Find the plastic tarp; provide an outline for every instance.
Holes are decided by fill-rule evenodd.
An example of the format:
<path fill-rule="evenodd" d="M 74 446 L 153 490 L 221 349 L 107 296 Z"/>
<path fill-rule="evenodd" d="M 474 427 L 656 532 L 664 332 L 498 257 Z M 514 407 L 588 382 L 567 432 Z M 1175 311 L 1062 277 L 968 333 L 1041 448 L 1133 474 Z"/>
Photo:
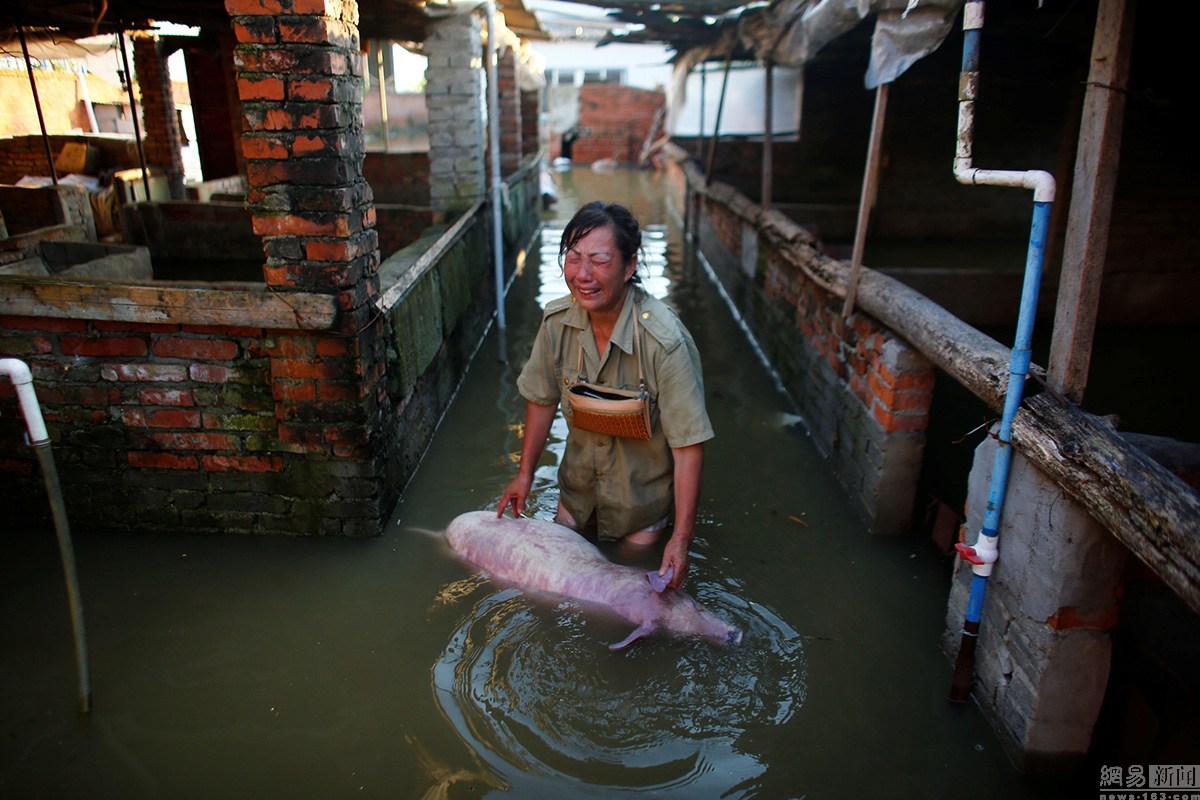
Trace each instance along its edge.
<path fill-rule="evenodd" d="M 671 127 L 684 101 L 687 76 L 697 64 L 726 55 L 735 44 L 751 50 L 757 58 L 785 66 L 799 67 L 811 60 L 828 44 L 851 30 L 873 13 L 876 18 L 869 63 L 863 83 L 868 90 L 894 81 L 919 59 L 936 50 L 954 28 L 956 16 L 964 0 L 778 0 L 767 8 L 743 14 L 736 29 L 729 29 L 716 41 L 690 49 L 678 58 L 669 92 L 669 123 Z"/>
<path fill-rule="evenodd" d="M 760 13 L 743 16 L 739 30 L 742 43 L 759 57 L 781 65 L 800 66 L 812 59 L 830 42 L 853 29 L 869 16 L 876 15 L 876 25 L 872 40 L 870 62 L 864 83 L 868 89 L 893 81 L 915 62 L 936 49 L 954 27 L 954 19 L 964 0 L 779 0 Z"/>
<path fill-rule="evenodd" d="M 116 47 L 111 36 L 75 40 L 57 30 L 42 28 L 29 28 L 24 31 L 30 59 L 40 60 L 63 59 L 82 59 L 93 56 L 100 56 Z M 0 28 L 0 55 L 18 58 L 23 58 L 23 53 L 16 28 Z"/>

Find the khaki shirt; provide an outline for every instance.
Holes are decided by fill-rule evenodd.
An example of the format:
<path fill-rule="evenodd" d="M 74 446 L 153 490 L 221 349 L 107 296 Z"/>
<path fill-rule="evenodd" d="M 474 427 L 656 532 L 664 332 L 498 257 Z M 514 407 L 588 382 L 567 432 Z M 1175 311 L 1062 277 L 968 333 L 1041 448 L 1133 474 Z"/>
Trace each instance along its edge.
<path fill-rule="evenodd" d="M 565 453 L 559 468 L 560 500 L 575 519 L 585 525 L 595 512 L 600 539 L 615 539 L 649 526 L 669 516 L 674 509 L 672 449 L 701 443 L 715 436 L 705 407 L 700 358 L 692 337 L 672 309 L 635 286 L 628 292 L 605 355 L 598 352 L 589 315 L 568 296 L 548 303 L 528 361 L 518 379 L 518 389 L 527 401 L 542 405 L 559 403 L 569 428 Z M 644 373 L 651 398 L 652 439 L 644 441 L 613 437 L 574 428 L 567 389 L 578 376 L 579 343 L 583 344 L 583 372 L 587 380 L 619 388 L 637 389 L 638 369 L 634 343 L 634 315 L 641 326 L 640 331 Z"/>

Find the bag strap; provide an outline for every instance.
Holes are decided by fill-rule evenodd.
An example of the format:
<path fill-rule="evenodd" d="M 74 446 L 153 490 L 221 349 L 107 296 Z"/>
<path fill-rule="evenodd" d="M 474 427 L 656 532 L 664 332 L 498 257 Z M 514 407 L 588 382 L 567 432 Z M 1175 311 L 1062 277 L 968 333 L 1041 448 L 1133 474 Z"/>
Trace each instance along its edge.
<path fill-rule="evenodd" d="M 637 307 L 635 303 L 633 308 L 634 326 L 634 333 L 635 355 L 637 363 L 639 386 L 642 392 L 646 392 L 646 384 L 643 371 L 640 341 L 640 326 L 638 320 Z M 582 336 L 577 337 L 578 349 L 577 371 L 580 380 L 584 379 L 583 364 Z"/>

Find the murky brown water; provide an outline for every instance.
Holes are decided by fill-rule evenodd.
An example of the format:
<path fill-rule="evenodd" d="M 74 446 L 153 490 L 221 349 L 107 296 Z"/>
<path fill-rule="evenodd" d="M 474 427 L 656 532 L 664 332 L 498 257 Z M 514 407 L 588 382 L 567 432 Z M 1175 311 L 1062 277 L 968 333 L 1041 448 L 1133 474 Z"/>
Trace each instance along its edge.
<path fill-rule="evenodd" d="M 689 590 L 746 631 L 736 650 L 655 638 L 615 654 L 605 647 L 628 631 L 567 603 L 539 603 L 475 577 L 432 534 L 463 510 L 491 507 L 514 470 L 523 405 L 513 385 L 540 318 L 537 298 L 554 293 L 557 266 L 540 279 L 536 251 L 508 296 L 508 364 L 500 363 L 496 333 L 490 335 L 384 537 L 367 541 L 177 537 L 78 537 L 77 550 L 91 653 L 94 712 L 85 724 L 76 719 L 71 635 L 53 533 L 5 532 L 0 559 L 4 620 L 0 628 L 0 795 L 5 797 L 170 798 L 314 797 L 987 798 L 1059 797 L 1061 787 L 1025 781 L 1013 771 L 977 709 L 946 702 L 950 668 L 938 649 L 947 589 L 946 569 L 924 541 L 869 538 L 701 269 L 687 262 L 676 222 L 664 208 L 657 175 L 577 171 L 559 176 L 565 195 L 548 222 L 552 230 L 583 201 L 597 196 L 629 202 L 667 255 L 647 282 L 678 308 L 701 348 L 716 439 L 708 447 L 701 515 Z M 535 514 L 549 517 L 556 502 L 552 446 L 539 475 Z"/>

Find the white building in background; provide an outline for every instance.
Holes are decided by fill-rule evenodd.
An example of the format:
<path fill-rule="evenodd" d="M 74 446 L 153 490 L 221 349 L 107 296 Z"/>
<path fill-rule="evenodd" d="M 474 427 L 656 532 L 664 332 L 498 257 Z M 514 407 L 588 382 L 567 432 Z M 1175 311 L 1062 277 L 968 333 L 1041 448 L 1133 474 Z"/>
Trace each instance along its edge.
<path fill-rule="evenodd" d="M 612 44 L 597 48 L 594 41 L 582 40 L 564 40 L 548 42 L 534 42 L 534 49 L 546 57 L 546 76 L 548 85 L 580 85 L 590 82 L 615 82 L 638 88 L 666 91 L 672 79 L 673 68 L 669 61 L 673 51 L 663 46 L 646 44 Z"/>
<path fill-rule="evenodd" d="M 641 89 L 668 91 L 673 70 L 667 59 L 671 56 L 668 48 L 656 45 L 618 44 L 596 47 L 593 40 L 567 40 L 555 42 L 536 42 L 533 48 L 546 59 L 546 109 L 550 134 L 561 134 L 578 125 L 579 89 L 586 83 L 612 82 Z"/>
<path fill-rule="evenodd" d="M 731 65 L 724 104 L 721 109 L 721 94 L 724 75 L 724 63 L 711 62 L 697 67 L 687 76 L 686 83 L 668 94 L 671 112 L 668 118 L 668 128 L 672 135 L 683 137 L 709 136 L 713 132 L 720 107 L 720 132 L 722 136 L 761 136 L 767 127 L 765 118 L 766 76 L 764 68 L 752 62 L 735 63 Z M 772 77 L 772 132 L 779 140 L 798 136 L 803 83 L 801 69 L 775 66 Z M 681 90 L 684 96 L 681 103 L 674 98 Z"/>
<path fill-rule="evenodd" d="M 667 121 L 668 133 L 682 137 L 709 136 L 715 127 L 720 99 L 724 64 L 715 61 L 706 65 L 703 78 L 698 69 L 687 76 L 686 82 L 677 82 L 673 63 L 674 51 L 663 44 L 609 44 L 597 48 L 596 43 L 614 27 L 602 9 L 554 0 L 525 0 L 555 38 L 552 42 L 534 42 L 534 49 L 546 58 L 547 104 L 550 134 L 562 134 L 578 123 L 578 88 L 588 82 L 615 82 L 636 88 L 664 91 L 670 110 Z M 731 68 L 720 127 L 723 136 L 760 136 L 765 130 L 766 71 L 755 63 L 735 63 Z M 797 135 L 802 97 L 801 70 L 775 67 L 773 77 L 772 130 L 778 138 Z M 627 25 L 617 23 L 617 31 Z"/>

